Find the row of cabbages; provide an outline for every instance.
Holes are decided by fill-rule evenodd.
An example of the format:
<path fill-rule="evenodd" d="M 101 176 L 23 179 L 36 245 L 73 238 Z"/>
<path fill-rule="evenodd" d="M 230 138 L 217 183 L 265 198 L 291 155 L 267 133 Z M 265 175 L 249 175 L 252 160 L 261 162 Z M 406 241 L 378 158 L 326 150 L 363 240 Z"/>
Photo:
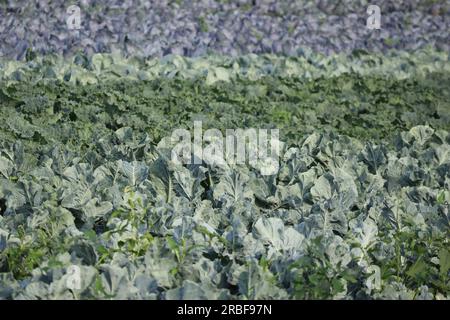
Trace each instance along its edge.
<path fill-rule="evenodd" d="M 80 50 L 89 54 L 97 52 L 118 52 L 131 56 L 160 57 L 171 53 L 188 56 L 196 56 L 214 53 L 234 56 L 251 53 L 270 53 L 296 56 L 300 49 L 308 48 L 327 54 L 352 51 L 358 49 L 380 52 L 393 48 L 412 51 L 429 45 L 448 52 L 450 40 L 450 18 L 448 1 L 435 1 L 431 4 L 427 1 L 376 1 L 381 10 L 381 30 L 371 30 L 366 27 L 368 1 L 275 1 L 271 0 L 239 1 L 80 1 L 80 30 L 70 30 L 66 24 L 68 3 L 39 0 L 31 2 L 8 1 L 0 5 L 0 54 L 10 58 L 23 59 L 28 48 L 41 53 L 53 52 L 70 56 Z"/>
<path fill-rule="evenodd" d="M 418 126 L 400 135 L 394 149 L 332 134 L 313 134 L 300 139 L 298 145 L 283 152 L 280 170 L 276 176 L 261 177 L 257 170 L 244 166 L 175 165 L 168 159 L 169 149 L 149 146 L 149 140 L 140 142 L 145 151 L 140 161 L 124 161 L 116 156 L 128 148 L 137 148 L 130 139 L 131 130 L 117 132 L 118 144 L 105 148 L 104 164 L 96 167 L 69 153 L 51 151 L 39 165 L 20 177 L 18 183 L 1 177 L 1 197 L 6 199 L 8 208 L 0 222 L 0 250 L 10 252 L 6 259 L 14 259 L 13 251 L 44 242 L 52 252 L 33 270 L 32 275 L 17 281 L 11 272 L 0 273 L 0 297 L 20 299 L 64 298 L 169 299 L 242 299 L 323 298 L 346 299 L 376 298 L 389 299 L 449 299 L 450 253 L 448 249 L 450 185 L 450 137 L 447 131 L 436 131 L 427 126 Z M 17 163 L 2 161 L 8 172 L 14 172 Z M 60 167 L 61 161 L 72 162 L 72 166 Z M 10 263 L 2 258 L 2 271 Z"/>

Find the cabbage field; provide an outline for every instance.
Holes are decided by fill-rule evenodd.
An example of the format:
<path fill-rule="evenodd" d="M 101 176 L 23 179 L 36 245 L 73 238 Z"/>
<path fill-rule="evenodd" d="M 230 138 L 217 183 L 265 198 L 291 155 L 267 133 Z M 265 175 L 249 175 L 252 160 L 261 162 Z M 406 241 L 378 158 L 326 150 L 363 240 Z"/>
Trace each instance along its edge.
<path fill-rule="evenodd" d="M 311 36 L 269 39 L 271 43 L 249 39 L 207 41 L 242 15 L 250 19 L 246 27 L 259 26 L 253 16 L 260 16 L 273 24 L 272 32 L 260 29 L 261 34 L 286 34 L 294 17 L 330 17 L 330 9 L 352 13 L 338 27 L 344 29 L 361 10 L 365 21 L 365 3 L 341 1 L 342 7 L 314 8 L 311 1 L 286 3 L 277 8 L 272 2 L 242 1 L 241 7 L 226 1 L 200 1 L 191 8 L 183 0 L 153 5 L 148 25 L 162 12 L 173 18 L 176 12 L 184 12 L 169 34 L 158 33 L 159 47 L 150 28 L 144 32 L 129 29 L 130 41 L 119 35 L 116 46 L 128 43 L 128 48 L 113 49 L 113 37 L 95 23 L 85 25 L 78 37 L 91 37 L 92 47 L 76 42 L 66 43 L 63 30 L 57 39 L 28 23 L 11 28 L 6 24 L 18 14 L 10 2 L 3 1 L 0 28 L 18 45 L 0 44 L 0 144 L 0 299 L 441 299 L 450 299 L 450 59 L 447 40 L 449 30 L 402 31 L 395 28 L 401 10 L 392 3 L 386 18 L 386 31 L 405 41 L 393 45 L 377 42 L 349 41 L 363 37 L 366 31 L 355 31 L 348 41 L 325 28 L 323 37 L 330 33 L 328 44 Z M 276 172 L 264 175 L 266 164 L 202 161 L 184 164 L 173 160 L 173 133 L 179 130 L 195 132 L 195 122 L 224 134 L 231 128 L 279 130 Z M 414 20 L 422 15 L 449 25 L 448 7 L 412 0 L 417 9 L 403 13 Z M 143 18 L 136 13 L 140 7 L 126 4 L 111 8 L 119 12 L 112 24 Z M 45 18 L 53 4 L 38 0 L 42 12 L 26 13 L 29 20 Z M 176 35 L 185 21 L 193 23 L 195 41 L 187 41 L 188 34 Z M 199 22 L 192 13 L 200 7 L 206 17 Z M 48 29 L 53 33 L 59 20 L 49 18 Z M 414 37 L 427 38 L 433 39 L 420 46 Z M 209 146 L 224 146 L 221 138 L 210 142 Z M 38 42 L 28 39 L 33 32 L 41 34 Z M 82 1 L 82 10 L 96 1 Z"/>

